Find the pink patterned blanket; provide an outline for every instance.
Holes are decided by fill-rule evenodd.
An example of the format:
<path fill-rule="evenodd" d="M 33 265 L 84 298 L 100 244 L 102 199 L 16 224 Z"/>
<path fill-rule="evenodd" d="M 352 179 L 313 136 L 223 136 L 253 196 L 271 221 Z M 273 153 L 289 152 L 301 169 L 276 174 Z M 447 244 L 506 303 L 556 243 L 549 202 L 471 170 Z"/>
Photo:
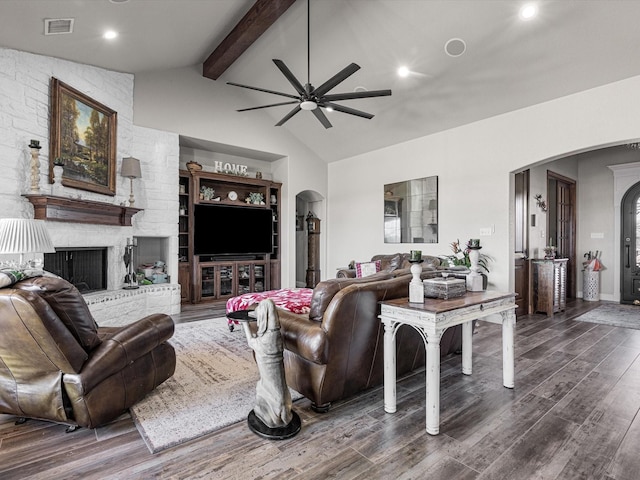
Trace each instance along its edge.
<path fill-rule="evenodd" d="M 310 309 L 310 305 L 313 289 L 305 288 L 296 288 L 292 289 L 283 289 L 260 292 L 249 293 L 234 297 L 229 299 L 226 304 L 226 313 L 247 309 L 252 305 L 268 298 L 272 299 L 277 307 L 299 314 L 309 313 Z M 233 324 L 234 320 L 228 320 L 229 325 Z M 235 321 L 236 325 L 239 322 Z"/>

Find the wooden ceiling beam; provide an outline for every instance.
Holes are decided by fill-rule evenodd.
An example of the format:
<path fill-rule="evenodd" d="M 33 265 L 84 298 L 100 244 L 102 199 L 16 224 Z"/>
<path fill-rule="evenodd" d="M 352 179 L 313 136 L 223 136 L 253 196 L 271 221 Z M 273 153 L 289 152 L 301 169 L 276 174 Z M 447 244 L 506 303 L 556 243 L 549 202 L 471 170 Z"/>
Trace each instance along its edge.
<path fill-rule="evenodd" d="M 211 54 L 203 64 L 203 76 L 215 80 L 251 45 L 296 1 L 294 0 L 257 0 L 241 20 Z"/>

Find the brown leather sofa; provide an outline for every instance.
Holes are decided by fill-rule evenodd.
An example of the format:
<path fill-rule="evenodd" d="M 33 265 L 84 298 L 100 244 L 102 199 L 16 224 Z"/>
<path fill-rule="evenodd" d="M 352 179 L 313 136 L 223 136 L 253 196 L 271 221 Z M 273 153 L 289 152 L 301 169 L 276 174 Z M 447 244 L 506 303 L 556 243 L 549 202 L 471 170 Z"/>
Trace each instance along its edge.
<path fill-rule="evenodd" d="M 278 310 L 284 342 L 284 359 L 286 378 L 289 386 L 311 400 L 313 409 L 321 412 L 328 411 L 332 402 L 347 398 L 359 392 L 383 384 L 383 337 L 384 329 L 378 316 L 380 312 L 379 301 L 407 296 L 411 274 L 394 275 L 393 271 L 383 271 L 368 277 L 353 279 L 336 278 L 320 282 L 314 289 L 309 314 L 304 315 Z M 397 372 L 399 376 L 425 365 L 425 348 L 419 333 L 409 326 L 404 325 L 398 330 L 396 340 Z M 441 356 L 461 350 L 461 326 L 446 330 L 441 340 Z M 439 274 L 435 269 L 424 269 L 422 276 L 426 278 Z"/>
<path fill-rule="evenodd" d="M 410 253 L 397 253 L 393 254 L 383 254 L 375 255 L 371 258 L 370 262 L 380 261 L 380 271 L 401 271 L 396 273 L 409 273 L 409 269 L 411 264 L 409 261 L 410 257 Z M 423 261 L 422 265 L 424 269 L 428 269 L 440 267 L 442 262 L 438 257 L 426 255 L 422 256 Z M 338 278 L 356 278 L 356 268 L 338 269 L 336 276 Z"/>
<path fill-rule="evenodd" d="M 166 342 L 174 333 L 174 324 L 170 316 L 156 313 L 124 327 L 97 327 L 82 296 L 74 286 L 64 280 L 53 277 L 37 277 L 20 281 L 10 287 L 0 289 L 0 413 L 52 421 L 73 426 L 94 428 L 115 419 L 157 386 L 173 375 L 175 368 L 175 350 Z"/>

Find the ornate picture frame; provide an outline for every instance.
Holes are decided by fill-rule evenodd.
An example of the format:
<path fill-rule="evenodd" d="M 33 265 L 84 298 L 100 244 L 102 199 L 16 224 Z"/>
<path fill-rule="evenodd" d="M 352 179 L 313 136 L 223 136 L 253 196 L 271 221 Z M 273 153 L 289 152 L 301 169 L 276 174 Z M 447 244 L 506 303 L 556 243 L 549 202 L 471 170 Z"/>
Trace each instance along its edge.
<path fill-rule="evenodd" d="M 65 186 L 115 196 L 116 174 L 117 123 L 117 112 L 91 98 L 72 87 L 53 77 L 52 76 L 50 99 L 51 105 L 50 128 L 49 170 L 50 182 L 53 183 L 53 168 L 55 163 L 63 166 L 62 184 Z"/>

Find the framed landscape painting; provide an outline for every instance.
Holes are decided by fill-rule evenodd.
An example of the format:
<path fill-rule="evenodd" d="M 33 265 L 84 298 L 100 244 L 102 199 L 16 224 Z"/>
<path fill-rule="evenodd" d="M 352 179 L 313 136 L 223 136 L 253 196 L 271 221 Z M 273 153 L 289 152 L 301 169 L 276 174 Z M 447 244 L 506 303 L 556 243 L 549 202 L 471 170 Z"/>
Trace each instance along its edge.
<path fill-rule="evenodd" d="M 53 183 L 53 164 L 63 165 L 62 185 L 66 186 L 115 196 L 116 164 L 117 112 L 116 112 L 57 79 L 52 77 L 51 82 L 50 166 L 50 178 Z"/>

